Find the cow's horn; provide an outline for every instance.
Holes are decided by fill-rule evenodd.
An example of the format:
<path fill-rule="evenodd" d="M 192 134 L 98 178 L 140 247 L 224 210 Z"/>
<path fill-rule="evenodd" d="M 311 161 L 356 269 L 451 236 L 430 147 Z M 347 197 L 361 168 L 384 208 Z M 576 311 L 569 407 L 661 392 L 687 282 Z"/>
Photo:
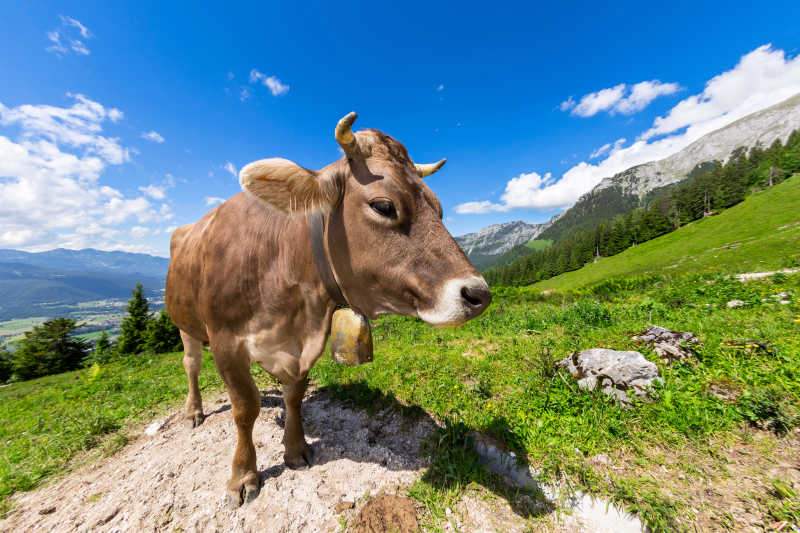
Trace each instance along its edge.
<path fill-rule="evenodd" d="M 415 164 L 416 169 L 420 176 L 424 178 L 438 171 L 446 162 L 446 158 L 444 158 L 439 161 L 435 163 L 431 164 Z"/>
<path fill-rule="evenodd" d="M 359 144 L 357 138 L 354 134 L 351 128 L 358 116 L 355 112 L 351 112 L 338 121 L 335 131 L 335 137 L 345 154 L 349 157 L 355 159 L 366 159 L 368 155 Z"/>

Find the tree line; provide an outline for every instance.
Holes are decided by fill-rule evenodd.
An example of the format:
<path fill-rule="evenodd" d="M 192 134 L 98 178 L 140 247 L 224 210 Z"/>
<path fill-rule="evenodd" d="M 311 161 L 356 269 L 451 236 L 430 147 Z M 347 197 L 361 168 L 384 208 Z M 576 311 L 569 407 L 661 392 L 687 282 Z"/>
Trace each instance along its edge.
<path fill-rule="evenodd" d="M 74 332 L 83 325 L 70 318 L 56 318 L 49 320 L 25 333 L 12 352 L 0 346 L 0 382 L 29 380 L 41 376 L 60 373 L 96 364 L 104 364 L 142 353 L 159 353 L 183 350 L 178 329 L 163 309 L 156 315 L 151 313 L 149 303 L 143 293 L 142 284 L 137 284 L 128 303 L 119 338 L 113 341 L 104 330 L 94 343 L 80 338 Z"/>
<path fill-rule="evenodd" d="M 581 267 L 597 258 L 615 255 L 630 247 L 675 230 L 692 221 L 715 214 L 742 201 L 750 189 L 773 186 L 800 170 L 800 130 L 794 130 L 784 145 L 779 138 L 767 149 L 756 147 L 736 150 L 725 164 L 714 162 L 698 165 L 687 178 L 675 185 L 651 192 L 643 201 L 643 205 L 611 220 L 600 222 L 591 229 L 578 232 L 547 249 L 534 252 L 507 265 L 487 270 L 482 274 L 490 285 L 520 286 L 538 282 Z"/>

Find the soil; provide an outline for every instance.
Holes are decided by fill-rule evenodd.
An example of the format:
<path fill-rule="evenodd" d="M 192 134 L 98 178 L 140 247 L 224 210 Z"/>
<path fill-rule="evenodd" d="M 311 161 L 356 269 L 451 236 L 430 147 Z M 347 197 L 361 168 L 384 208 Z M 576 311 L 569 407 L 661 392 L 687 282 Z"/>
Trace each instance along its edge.
<path fill-rule="evenodd" d="M 414 502 L 409 498 L 396 495 L 382 494 L 371 500 L 361 509 L 353 529 L 353 533 L 382 533 L 386 532 L 405 533 L 415 533 L 419 531 L 419 526 Z"/>
<path fill-rule="evenodd" d="M 432 420 L 424 415 L 412 420 L 390 410 L 374 413 L 353 409 L 323 393 L 311 392 L 302 405 L 306 434 L 315 454 L 314 467 L 303 471 L 288 470 L 283 463 L 283 406 L 279 390 L 264 391 L 260 416 L 253 431 L 263 488 L 256 500 L 238 509 L 229 509 L 224 505 L 225 484 L 230 474 L 230 462 L 235 447 L 236 431 L 226 396 L 204 404 L 206 412 L 213 411 L 200 426 L 192 431 L 183 425 L 180 409 L 154 424 L 115 455 L 86 466 L 36 490 L 20 494 L 14 499 L 12 511 L 0 523 L 0 531 L 266 531 L 271 532 L 342 531 L 342 523 L 354 520 L 356 513 L 373 525 L 378 503 L 388 501 L 386 520 L 400 519 L 394 530 L 417 531 L 403 528 L 417 520 L 408 498 L 390 500 L 418 479 L 426 465 L 419 453 L 420 444 L 436 429 Z"/>

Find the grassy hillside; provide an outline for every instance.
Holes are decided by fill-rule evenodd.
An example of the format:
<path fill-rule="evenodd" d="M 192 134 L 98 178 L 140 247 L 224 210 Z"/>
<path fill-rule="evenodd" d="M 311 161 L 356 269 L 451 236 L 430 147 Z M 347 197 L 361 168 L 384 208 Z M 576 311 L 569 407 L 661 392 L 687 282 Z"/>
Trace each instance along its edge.
<path fill-rule="evenodd" d="M 700 271 L 716 271 L 730 273 L 771 270 L 794 265 L 800 261 L 800 223 L 800 200 L 800 175 L 796 175 L 780 184 L 750 196 L 742 203 L 727 210 L 716 216 L 696 221 L 670 233 L 631 248 L 619 254 L 539 283 L 534 286 L 540 290 L 552 289 L 563 290 L 579 288 L 610 278 L 652 273 L 671 275 Z"/>
<path fill-rule="evenodd" d="M 775 465 L 794 463 L 800 447 L 800 275 L 779 275 L 743 284 L 723 274 L 777 268 L 800 248 L 800 221 L 800 175 L 727 211 L 583 269 L 532 287 L 494 289 L 494 304 L 479 318 L 458 328 L 435 328 L 416 319 L 386 316 L 374 322 L 375 361 L 358 367 L 337 366 L 326 354 L 311 372 L 312 383 L 370 411 L 400 405 L 423 410 L 448 423 L 427 450 L 432 456 L 432 468 L 409 492 L 426 510 L 426 519 L 435 531 L 466 491 L 496 483 L 479 466 L 469 444 L 470 432 L 477 431 L 499 439 L 548 479 L 565 479 L 574 487 L 605 495 L 640 514 L 654 531 L 741 530 L 754 524 L 800 523 L 800 483 L 792 470 L 776 470 Z M 64 470 L 77 455 L 94 448 L 110 453 L 126 442 L 126 429 L 168 408 L 180 409 L 187 388 L 179 353 L 131 358 L 125 361 L 0 388 L 4 424 L 0 425 L 0 511 L 9 494 L 29 489 Z M 575 351 L 595 347 L 639 351 L 658 366 L 664 381 L 653 393 L 653 401 L 625 409 L 599 392 L 579 390 L 572 377 L 552 364 Z M 702 342 L 693 361 L 668 365 L 630 336 L 651 324 L 695 333 Z M 204 390 L 220 388 L 222 383 L 207 357 L 200 382 Z M 660 274 L 624 283 L 608 282 L 598 291 L 585 285 L 611 277 L 649 273 Z M 584 289 L 542 296 L 540 289 L 546 284 Z M 728 309 L 727 301 L 740 298 L 745 306 Z"/>
<path fill-rule="evenodd" d="M 550 239 L 535 239 L 525 244 L 525 246 L 533 250 L 542 250 L 550 247 L 554 242 Z"/>

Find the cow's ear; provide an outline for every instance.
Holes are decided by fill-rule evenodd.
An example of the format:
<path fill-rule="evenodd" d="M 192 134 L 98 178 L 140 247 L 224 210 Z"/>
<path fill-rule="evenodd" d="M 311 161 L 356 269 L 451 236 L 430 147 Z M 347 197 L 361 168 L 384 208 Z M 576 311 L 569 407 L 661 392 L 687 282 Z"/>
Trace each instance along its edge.
<path fill-rule="evenodd" d="M 340 191 L 340 181 L 334 172 L 327 171 L 315 172 L 304 168 L 288 160 L 279 158 L 271 158 L 253 162 L 240 169 L 239 178 L 242 189 L 271 207 L 287 214 L 302 214 L 318 209 L 327 210 L 333 207 L 339 199 Z"/>

